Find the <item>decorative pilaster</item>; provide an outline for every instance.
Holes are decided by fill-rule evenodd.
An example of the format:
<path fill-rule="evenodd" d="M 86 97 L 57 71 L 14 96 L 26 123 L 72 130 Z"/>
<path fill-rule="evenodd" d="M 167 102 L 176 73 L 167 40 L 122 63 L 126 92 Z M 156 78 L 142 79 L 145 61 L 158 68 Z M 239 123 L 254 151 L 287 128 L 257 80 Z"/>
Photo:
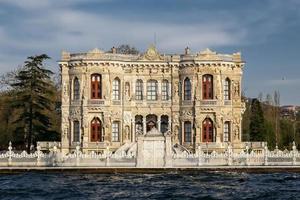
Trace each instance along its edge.
<path fill-rule="evenodd" d="M 146 127 L 147 129 L 146 124 L 146 116 L 143 116 L 143 134 L 145 135 L 147 130 Z"/>
<path fill-rule="evenodd" d="M 160 133 L 161 131 L 161 117 L 159 114 L 157 122 L 157 128 Z"/>
<path fill-rule="evenodd" d="M 131 119 L 132 126 L 131 130 L 132 134 L 131 138 L 131 142 L 135 142 L 136 140 L 136 132 L 135 119 Z"/>

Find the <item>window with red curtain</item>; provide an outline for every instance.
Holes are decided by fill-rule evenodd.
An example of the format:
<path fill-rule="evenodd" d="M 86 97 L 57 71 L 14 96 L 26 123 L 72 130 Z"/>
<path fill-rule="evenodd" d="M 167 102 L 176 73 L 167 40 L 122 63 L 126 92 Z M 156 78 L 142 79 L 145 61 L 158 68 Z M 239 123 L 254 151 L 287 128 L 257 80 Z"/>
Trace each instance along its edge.
<path fill-rule="evenodd" d="M 202 98 L 205 99 L 213 99 L 213 76 L 208 74 L 204 75 L 203 74 L 202 81 Z"/>
<path fill-rule="evenodd" d="M 213 140 L 213 123 L 211 119 L 207 118 L 203 121 L 202 128 L 202 142 L 213 142 L 214 138 Z"/>
<path fill-rule="evenodd" d="M 100 122 L 99 118 L 94 118 L 91 123 L 91 142 L 102 142 L 103 140 L 101 128 L 102 128 L 101 124 L 101 120 Z"/>
<path fill-rule="evenodd" d="M 101 75 L 99 74 L 92 74 L 91 77 L 91 99 L 101 99 L 102 97 L 102 85 L 101 81 L 102 83 Z"/>

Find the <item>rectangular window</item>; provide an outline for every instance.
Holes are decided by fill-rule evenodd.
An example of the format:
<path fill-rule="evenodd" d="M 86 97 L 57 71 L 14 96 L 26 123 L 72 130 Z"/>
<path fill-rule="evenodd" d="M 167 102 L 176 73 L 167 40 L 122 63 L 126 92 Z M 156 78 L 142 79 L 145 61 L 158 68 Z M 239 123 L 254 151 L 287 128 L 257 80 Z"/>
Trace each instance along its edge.
<path fill-rule="evenodd" d="M 223 142 L 229 142 L 230 140 L 230 122 L 225 122 L 224 125 Z"/>
<path fill-rule="evenodd" d="M 101 75 L 93 74 L 91 77 L 91 98 L 94 99 L 100 99 L 102 98 L 102 94 L 101 87 L 102 89 L 101 80 Z"/>
<path fill-rule="evenodd" d="M 185 122 L 184 125 L 184 142 L 191 142 L 191 133 L 192 131 L 191 122 Z"/>
<path fill-rule="evenodd" d="M 80 142 L 80 130 L 79 121 L 74 121 L 73 124 L 73 142 Z"/>
<path fill-rule="evenodd" d="M 229 82 L 226 80 L 225 79 L 224 86 L 224 100 L 229 100 Z"/>
<path fill-rule="evenodd" d="M 186 78 L 184 81 L 184 100 L 191 100 L 191 83 L 189 78 Z"/>
<path fill-rule="evenodd" d="M 113 91 L 112 90 L 113 93 L 113 100 L 120 100 L 119 90 L 120 86 L 120 82 L 118 80 L 114 80 L 113 83 L 113 89 L 112 87 Z"/>
<path fill-rule="evenodd" d="M 147 84 L 147 100 L 157 100 L 157 82 L 155 81 L 149 81 Z"/>
<path fill-rule="evenodd" d="M 119 131 L 120 133 L 119 128 L 119 122 L 113 122 L 112 125 L 112 141 L 115 142 L 119 142 Z"/>
<path fill-rule="evenodd" d="M 168 81 L 163 81 L 162 84 L 162 92 L 161 90 L 162 94 L 162 100 L 166 101 L 169 100 L 169 85 Z"/>
<path fill-rule="evenodd" d="M 136 84 L 136 90 L 135 94 L 136 96 L 136 100 L 143 100 L 143 82 L 141 81 L 137 81 Z"/>

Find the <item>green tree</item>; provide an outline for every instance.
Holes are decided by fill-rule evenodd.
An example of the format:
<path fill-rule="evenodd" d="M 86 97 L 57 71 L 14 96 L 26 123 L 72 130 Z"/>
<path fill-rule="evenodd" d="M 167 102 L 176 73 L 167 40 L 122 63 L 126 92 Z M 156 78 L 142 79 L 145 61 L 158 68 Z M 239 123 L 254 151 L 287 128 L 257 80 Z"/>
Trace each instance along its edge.
<path fill-rule="evenodd" d="M 242 116 L 243 117 L 242 124 L 242 130 L 243 132 L 242 137 L 242 141 L 249 141 L 250 139 L 249 127 L 250 123 L 251 109 L 250 111 L 251 105 L 251 103 L 248 103 L 252 100 L 250 99 L 245 98 L 247 97 L 243 97 L 245 104 L 246 107 L 245 111 Z"/>
<path fill-rule="evenodd" d="M 283 119 L 281 120 L 280 121 L 280 127 L 281 139 L 279 144 L 280 148 L 287 148 L 291 149 L 292 145 L 292 141 L 293 142 L 295 138 L 294 137 L 293 122 L 287 119 Z"/>
<path fill-rule="evenodd" d="M 51 125 L 49 115 L 53 110 L 53 101 L 54 89 L 53 84 L 50 78 L 53 73 L 49 70 L 44 68 L 43 62 L 50 58 L 45 54 L 40 55 L 28 57 L 27 61 L 25 61 L 25 65 L 17 73 L 15 77 L 15 82 L 10 85 L 14 88 L 16 94 L 14 95 L 13 102 L 13 107 L 19 110 L 19 113 L 14 123 L 17 124 L 14 137 L 19 137 L 21 142 L 22 135 L 26 142 L 27 152 L 30 153 L 31 145 L 36 143 L 39 138 L 44 138 L 44 135 L 48 133 L 51 134 L 55 134 L 48 131 Z"/>
<path fill-rule="evenodd" d="M 250 133 L 250 140 L 253 141 L 265 141 L 265 133 L 264 121 L 264 117 L 260 101 L 257 99 L 253 99 L 251 103 L 251 112 L 249 129 Z"/>
<path fill-rule="evenodd" d="M 127 44 L 123 44 L 119 45 L 116 49 L 116 53 L 121 54 L 132 54 L 136 55 L 140 53 L 139 50 L 138 50 L 133 46 L 131 46 Z M 112 49 L 107 52 L 112 53 Z"/>

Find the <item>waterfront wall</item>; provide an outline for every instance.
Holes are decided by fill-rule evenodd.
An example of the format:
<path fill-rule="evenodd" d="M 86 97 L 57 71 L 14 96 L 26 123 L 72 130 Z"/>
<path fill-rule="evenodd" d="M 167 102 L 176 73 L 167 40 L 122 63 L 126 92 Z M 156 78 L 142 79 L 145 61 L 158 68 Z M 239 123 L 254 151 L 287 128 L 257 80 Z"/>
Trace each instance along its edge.
<path fill-rule="evenodd" d="M 20 153 L 16 153 L 12 150 L 12 146 L 10 142 L 8 150 L 0 155 L 0 167 L 26 167 L 24 166 L 32 167 L 95 167 L 112 168 L 116 167 L 139 168 L 140 165 L 135 152 L 127 153 L 123 152 L 113 153 L 108 149 L 101 153 L 92 152 L 90 153 L 82 153 L 79 146 L 77 146 L 75 152 L 68 154 L 64 154 L 55 146 L 51 149 L 49 153 L 43 153 L 38 145 L 36 150 L 34 153 L 28 154 L 24 151 Z M 199 147 L 195 153 L 189 153 L 185 152 L 181 153 L 175 153 L 173 152 L 168 161 L 164 160 L 164 162 L 168 164 L 162 167 L 171 168 L 182 168 L 210 166 L 300 166 L 300 154 L 294 143 L 292 151 L 285 150 L 283 151 L 277 149 L 270 151 L 265 147 L 264 151 L 256 152 L 246 147 L 245 150 L 238 153 L 234 153 L 229 144 L 228 147 L 223 153 L 212 152 L 212 153 L 207 152 Z M 153 165 L 149 168 L 154 168 L 157 166 Z M 148 167 L 142 165 L 144 169 Z"/>

